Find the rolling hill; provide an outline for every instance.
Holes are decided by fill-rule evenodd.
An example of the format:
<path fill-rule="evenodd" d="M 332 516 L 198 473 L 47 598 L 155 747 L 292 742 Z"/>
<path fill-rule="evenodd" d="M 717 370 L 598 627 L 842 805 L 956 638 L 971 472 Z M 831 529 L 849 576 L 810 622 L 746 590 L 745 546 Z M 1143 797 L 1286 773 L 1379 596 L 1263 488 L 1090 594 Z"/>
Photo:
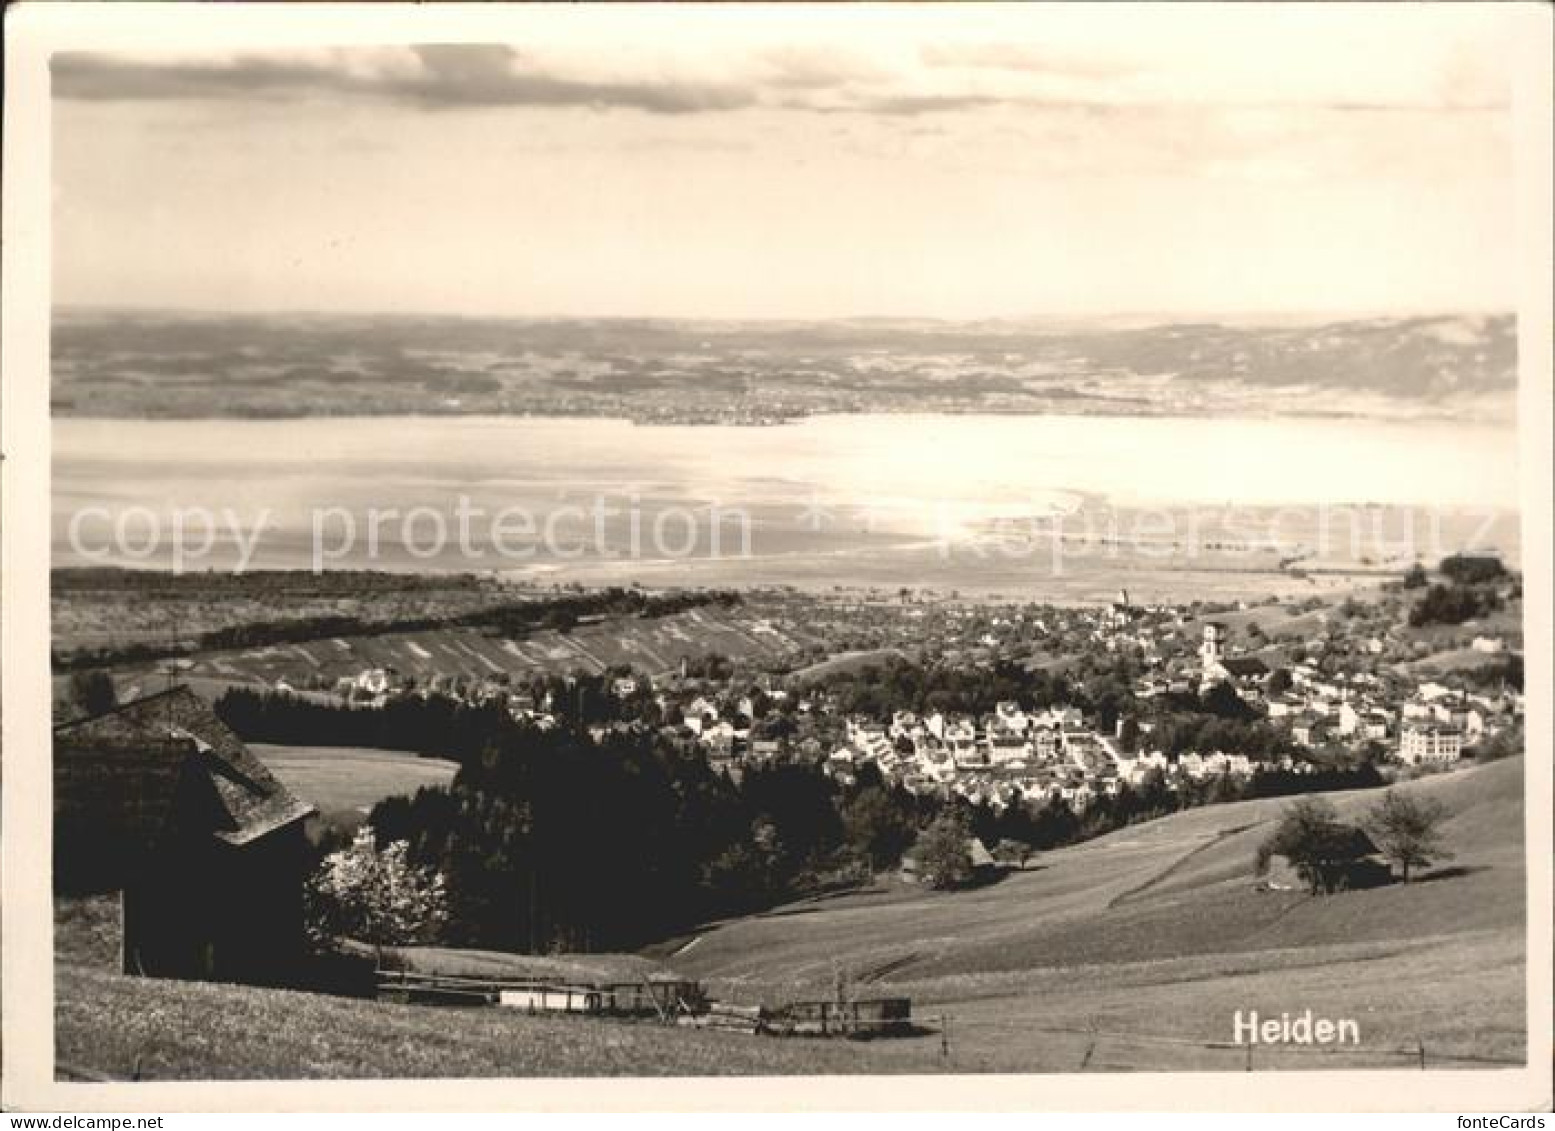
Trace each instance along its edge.
<path fill-rule="evenodd" d="M 1400 788 L 1439 798 L 1451 811 L 1445 837 L 1457 857 L 1409 884 L 1315 898 L 1296 892 L 1255 890 L 1252 852 L 1285 803 L 1269 799 L 1193 810 L 1049 853 L 1026 870 L 976 890 L 941 894 L 891 882 L 730 922 L 656 949 L 673 971 L 705 980 L 716 997 L 737 1002 L 828 996 L 842 972 L 858 997 L 910 995 L 922 1036 L 866 1044 L 769 1040 L 583 1019 L 553 1019 L 353 1001 L 265 990 L 125 978 L 105 969 L 106 942 L 82 946 L 83 924 L 62 919 L 56 988 L 60 1060 L 120 1075 L 141 1068 L 159 1078 L 208 1078 L 226 1075 L 315 1076 L 733 1073 L 850 1073 L 1338 1068 L 1496 1067 L 1522 1063 L 1526 1055 L 1524 976 L 1523 758 L 1516 758 L 1412 782 Z M 1272 1016 L 1309 1010 L 1321 1017 L 1356 1019 L 1362 1044 L 1344 1051 L 1299 1047 L 1247 1049 L 1230 1044 L 1236 1010 Z M 1377 798 L 1375 790 L 1332 795 L 1342 814 L 1354 819 Z M 277 1017 L 307 1018 L 307 1025 L 277 1025 Z"/>
<path fill-rule="evenodd" d="M 1127 1055 L 1130 1067 L 1216 1065 L 1201 1046 L 1229 1039 L 1236 1009 L 1362 1018 L 1363 1048 L 1356 1058 L 1387 1065 L 1423 1043 L 1434 1057 L 1522 1057 L 1524 890 L 1521 758 L 1409 783 L 1402 788 L 1439 798 L 1452 813 L 1445 835 L 1457 858 L 1412 884 L 1313 898 L 1299 892 L 1257 891 L 1251 871 L 1253 853 L 1285 802 L 1265 800 L 1197 809 L 1045 855 L 1034 867 L 976 891 L 938 893 L 891 885 L 730 923 L 683 944 L 668 961 L 729 995 L 772 998 L 824 990 L 841 970 L 862 983 L 857 993 L 911 993 L 918 1011 L 952 1015 L 971 1068 L 1074 1070 L 1093 1030 L 1131 1034 L 1149 1052 Z M 1376 790 L 1333 795 L 1341 814 L 1355 820 L 1377 798 Z M 1073 1042 L 1051 1039 L 1065 1028 L 1080 1034 Z"/>

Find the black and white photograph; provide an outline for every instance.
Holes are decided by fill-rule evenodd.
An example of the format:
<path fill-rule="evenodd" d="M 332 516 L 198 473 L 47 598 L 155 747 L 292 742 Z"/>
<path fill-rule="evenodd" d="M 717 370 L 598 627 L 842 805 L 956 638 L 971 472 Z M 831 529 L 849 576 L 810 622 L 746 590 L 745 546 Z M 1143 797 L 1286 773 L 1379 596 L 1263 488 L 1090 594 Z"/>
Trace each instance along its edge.
<path fill-rule="evenodd" d="M 37 1063 L 55 1111 L 79 1088 L 128 1111 L 158 1084 L 676 1078 L 694 1107 L 700 1078 L 954 1077 L 941 1107 L 1018 1077 L 1033 1108 L 1050 1078 L 1095 1099 L 1197 1073 L 1193 1103 L 1328 1107 L 1476 1103 L 1549 1110 L 1549 438 L 1548 308 L 1526 298 L 1549 232 L 1527 226 L 1549 153 L 1525 145 L 1527 39 L 1549 41 L 1549 8 L 1511 4 L 975 4 L 485 5 L 417 5 L 139 6 L 36 48 L 40 231 L 7 228 L 7 259 L 40 247 L 38 316 L 30 355 L 8 307 L 5 715 L 7 931 L 31 916 L 44 951 L 6 966 L 6 1007 L 51 981 Z M 21 647 L 22 593 L 35 595 L 44 641 Z M 20 4 L 22 34 L 68 7 Z M 893 1106 L 891 1081 L 847 1101 Z M 768 1106 L 804 1105 L 779 1081 Z"/>

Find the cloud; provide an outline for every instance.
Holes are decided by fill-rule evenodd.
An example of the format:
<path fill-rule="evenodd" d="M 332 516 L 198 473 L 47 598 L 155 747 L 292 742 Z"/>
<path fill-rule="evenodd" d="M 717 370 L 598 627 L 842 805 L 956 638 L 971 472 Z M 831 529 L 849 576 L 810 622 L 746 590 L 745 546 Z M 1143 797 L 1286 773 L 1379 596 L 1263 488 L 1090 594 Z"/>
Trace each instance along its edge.
<path fill-rule="evenodd" d="M 738 109 L 756 104 L 755 92 L 743 86 L 689 81 L 589 81 L 563 77 L 526 64 L 517 52 L 501 45 L 423 45 L 412 49 L 423 66 L 423 74 L 379 81 L 378 92 L 430 108 L 497 106 L 522 106 L 624 108 L 667 114 Z"/>
<path fill-rule="evenodd" d="M 1094 100 L 986 93 L 936 93 L 932 94 L 889 94 L 860 98 L 839 109 L 880 115 L 914 117 L 933 114 L 971 111 L 1004 107 L 1063 114 L 1082 114 L 1095 117 L 1109 116 L 1128 110 L 1145 110 L 1151 107 L 1124 105 Z"/>
<path fill-rule="evenodd" d="M 297 94 L 337 87 L 343 77 L 312 64 L 287 62 L 263 58 L 252 58 L 231 63 L 185 63 L 170 65 L 119 59 L 93 53 L 71 52 L 56 54 L 50 62 L 55 97 L 96 101 L 172 100 Z"/>
<path fill-rule="evenodd" d="M 904 118 L 1005 108 L 1019 111 L 1106 114 L 1191 106 L 1206 112 L 1250 110 L 1458 113 L 1501 109 L 1505 102 L 1467 48 L 1453 56 L 1445 73 L 1418 68 L 1389 78 L 1349 69 L 1319 81 L 1289 69 L 1269 72 L 1249 68 L 1246 60 L 1217 58 L 1220 67 L 1190 67 L 1175 55 L 1146 64 L 1124 59 L 1114 50 L 1062 50 L 1023 42 L 919 45 L 905 55 L 867 54 L 822 43 L 794 44 L 683 57 L 645 55 L 612 63 L 579 55 L 570 59 L 493 43 L 425 44 L 411 47 L 322 51 L 299 55 L 251 54 L 219 59 L 166 58 L 85 53 L 59 53 L 53 60 L 54 91 L 60 99 L 112 101 L 358 99 L 433 111 L 494 107 L 624 109 L 668 116 L 759 109 Z"/>
<path fill-rule="evenodd" d="M 758 54 L 756 61 L 757 78 L 763 88 L 803 90 L 835 90 L 862 82 L 871 82 L 891 78 L 891 73 L 868 59 L 851 52 L 825 46 L 809 45 L 805 46 L 790 45 L 765 49 Z"/>
<path fill-rule="evenodd" d="M 1136 73 L 1142 69 L 1139 63 L 1073 52 L 1064 54 L 1029 44 L 1005 43 L 926 45 L 920 52 L 920 58 L 929 67 L 984 69 L 1051 75 L 1065 78 L 1096 79 L 1115 78 Z"/>
<path fill-rule="evenodd" d="M 508 46 L 488 44 L 419 45 L 410 50 L 414 66 L 396 58 L 395 65 L 363 68 L 346 59 L 293 61 L 255 55 L 218 62 L 150 62 L 90 53 L 56 54 L 51 65 L 56 98 L 107 101 L 268 98 L 277 100 L 322 95 L 378 98 L 431 110 L 507 106 L 618 108 L 665 114 L 738 109 L 756 104 L 755 90 L 736 84 L 676 80 L 595 81 L 566 76 L 536 65 Z"/>

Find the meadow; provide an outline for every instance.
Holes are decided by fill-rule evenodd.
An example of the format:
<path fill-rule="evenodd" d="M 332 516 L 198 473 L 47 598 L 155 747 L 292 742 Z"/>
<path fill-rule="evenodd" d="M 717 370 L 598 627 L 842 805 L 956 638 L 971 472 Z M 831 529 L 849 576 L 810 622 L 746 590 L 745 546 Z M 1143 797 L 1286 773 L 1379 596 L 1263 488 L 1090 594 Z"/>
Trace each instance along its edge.
<path fill-rule="evenodd" d="M 398 751 L 356 747 L 302 747 L 252 743 L 249 748 L 293 793 L 326 812 L 348 810 L 365 814 L 375 803 L 389 796 L 414 794 L 418 788 L 450 784 L 459 767 L 450 761 Z"/>
<path fill-rule="evenodd" d="M 1196 809 L 1046 854 L 1029 867 L 982 889 L 946 894 L 887 885 L 731 923 L 679 944 L 666 961 L 727 994 L 770 999 L 825 990 L 841 970 L 866 995 L 909 993 L 920 1015 L 951 1017 L 953 1054 L 963 1070 L 1074 1070 L 1098 1032 L 1097 1049 L 1129 1061 L 1128 1068 L 1211 1066 L 1239 1054 L 1212 1047 L 1229 1041 L 1236 1009 L 1355 1017 L 1362 1024 L 1363 1048 L 1344 1056 L 1346 1065 L 1405 1063 L 1422 1045 L 1436 1064 L 1521 1059 L 1525 1045 L 1523 1000 L 1524 862 L 1522 852 L 1521 758 L 1409 782 L 1404 789 L 1440 798 L 1452 813 L 1445 836 L 1456 857 L 1413 883 L 1312 898 L 1303 892 L 1259 890 L 1252 871 L 1253 852 L 1286 802 L 1263 800 Z M 1356 820 L 1376 798 L 1376 790 L 1331 795 L 1342 815 Z M 1295 1050 L 1263 1056 L 1283 1066 L 1310 1065 L 1323 1054 Z M 898 1055 L 882 1043 L 878 1056 Z"/>
<path fill-rule="evenodd" d="M 868 888 L 732 921 L 651 949 L 644 959 L 702 981 L 722 1000 L 748 1003 L 830 995 L 840 974 L 855 997 L 910 995 L 920 1030 L 917 1036 L 861 1043 L 748 1037 L 601 1020 L 532 1018 L 495 1011 L 403 1006 L 253 989 L 129 979 L 111 972 L 111 941 L 101 915 L 61 908 L 56 986 L 59 1058 L 101 1072 L 166 1078 L 781 1073 L 1034 1072 L 1355 1068 L 1488 1068 L 1518 1064 L 1526 1057 L 1522 758 L 1415 780 L 1402 788 L 1439 798 L 1451 810 L 1445 836 L 1455 855 L 1412 883 L 1314 898 L 1301 892 L 1259 890 L 1252 874 L 1253 850 L 1285 803 L 1268 799 L 1192 810 L 1049 853 L 993 884 L 965 892 L 935 893 L 884 877 Z M 1274 1015 L 1305 1011 L 1358 1021 L 1362 1039 L 1358 1049 L 1244 1048 L 1230 1043 L 1236 1010 Z M 1331 795 L 1341 814 L 1355 820 L 1376 798 L 1375 790 Z M 472 953 L 452 956 L 472 970 L 516 959 Z"/>
<path fill-rule="evenodd" d="M 621 1075 L 752 1075 L 867 1070 L 866 1050 L 853 1046 L 788 1043 L 635 1023 L 526 1016 L 516 1011 L 409 1006 L 273 990 L 128 978 L 99 970 L 62 968 L 56 1014 L 56 1051 L 67 1079 L 72 1070 L 146 1079 L 430 1078 Z"/>

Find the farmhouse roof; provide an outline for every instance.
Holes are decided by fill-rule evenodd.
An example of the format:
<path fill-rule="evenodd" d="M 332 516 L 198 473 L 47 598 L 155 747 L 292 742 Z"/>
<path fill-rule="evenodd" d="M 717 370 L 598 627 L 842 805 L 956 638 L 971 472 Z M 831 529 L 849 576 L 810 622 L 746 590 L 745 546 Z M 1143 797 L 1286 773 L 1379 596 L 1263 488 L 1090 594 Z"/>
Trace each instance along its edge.
<path fill-rule="evenodd" d="M 1232 675 L 1238 677 L 1254 677 L 1267 674 L 1269 668 L 1259 657 L 1249 656 L 1243 657 L 1229 657 L 1220 661 L 1223 668 Z"/>
<path fill-rule="evenodd" d="M 1357 858 L 1378 855 L 1382 852 L 1366 830 L 1358 826 L 1345 824 L 1340 824 L 1333 829 L 1337 848 L 1342 848 L 1345 855 Z"/>
<path fill-rule="evenodd" d="M 1359 855 L 1375 855 L 1380 853 L 1380 848 L 1363 828 L 1352 826 L 1348 829 L 1349 843 L 1352 851 Z"/>
<path fill-rule="evenodd" d="M 181 783 L 206 783 L 216 804 L 209 819 L 211 836 L 230 844 L 243 845 L 315 812 L 314 807 L 292 795 L 215 714 L 208 704 L 184 685 L 130 702 L 101 714 L 64 724 L 54 729 L 57 806 L 77 816 L 98 817 L 127 824 L 143 834 L 159 832 L 173 815 Z"/>

